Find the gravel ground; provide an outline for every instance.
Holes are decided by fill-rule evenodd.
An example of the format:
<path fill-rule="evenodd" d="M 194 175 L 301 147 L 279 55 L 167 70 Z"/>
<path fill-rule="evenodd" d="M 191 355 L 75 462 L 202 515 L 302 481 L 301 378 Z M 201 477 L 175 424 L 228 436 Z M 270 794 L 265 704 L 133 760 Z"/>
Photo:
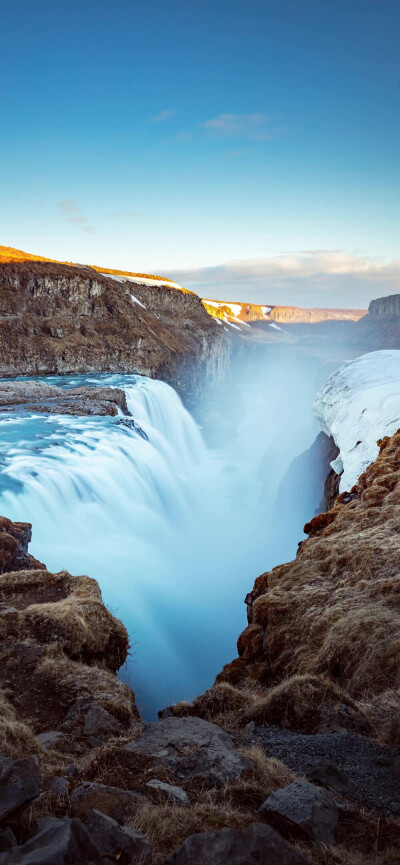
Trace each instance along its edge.
<path fill-rule="evenodd" d="M 278 758 L 300 775 L 307 777 L 321 760 L 327 760 L 341 772 L 353 785 L 352 791 L 345 794 L 347 799 L 373 813 L 400 816 L 400 783 L 395 778 L 392 771 L 392 762 L 389 750 L 353 733 L 347 732 L 308 735 L 300 734 L 275 726 L 261 726 L 256 728 L 252 740 L 264 747 L 267 754 Z"/>

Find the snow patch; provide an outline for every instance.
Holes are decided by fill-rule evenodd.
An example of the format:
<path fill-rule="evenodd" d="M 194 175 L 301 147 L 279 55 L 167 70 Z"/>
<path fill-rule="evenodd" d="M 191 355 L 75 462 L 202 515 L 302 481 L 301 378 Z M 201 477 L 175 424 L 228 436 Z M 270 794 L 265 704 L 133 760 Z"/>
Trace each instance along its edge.
<path fill-rule="evenodd" d="M 146 309 L 146 306 L 138 299 L 132 294 L 130 294 L 130 295 L 132 302 L 137 304 L 141 306 L 142 308 Z"/>
<path fill-rule="evenodd" d="M 264 306 L 260 306 L 261 310 L 264 316 L 264 317 L 268 317 L 268 316 L 271 311 L 272 307 Z"/>
<path fill-rule="evenodd" d="M 235 318 L 241 313 L 242 309 L 242 304 L 227 303 L 223 302 L 221 305 L 225 306 L 231 309 L 232 313 Z"/>
<path fill-rule="evenodd" d="M 176 283 L 165 280 L 159 279 L 153 279 L 140 276 L 131 277 L 131 276 L 110 274 L 106 273 L 102 273 L 101 275 L 114 280 L 118 282 L 124 282 L 128 281 L 139 285 L 172 287 L 173 288 L 182 289 L 182 286 Z"/>
<path fill-rule="evenodd" d="M 281 328 L 277 325 L 274 323 L 269 323 L 269 325 L 270 327 L 279 331 L 283 332 Z"/>
<path fill-rule="evenodd" d="M 328 436 L 332 436 L 341 453 L 331 465 L 337 473 L 343 472 L 340 483 L 340 492 L 351 489 L 365 469 L 375 460 L 379 452 L 377 440 L 394 434 L 400 426 L 400 350 L 383 350 L 369 353 L 346 363 L 337 371 L 331 375 L 317 396 L 314 405 L 315 414 L 320 427 Z"/>
<path fill-rule="evenodd" d="M 226 319 L 226 323 L 231 327 L 240 331 L 241 329 L 238 325 L 233 323 Z"/>

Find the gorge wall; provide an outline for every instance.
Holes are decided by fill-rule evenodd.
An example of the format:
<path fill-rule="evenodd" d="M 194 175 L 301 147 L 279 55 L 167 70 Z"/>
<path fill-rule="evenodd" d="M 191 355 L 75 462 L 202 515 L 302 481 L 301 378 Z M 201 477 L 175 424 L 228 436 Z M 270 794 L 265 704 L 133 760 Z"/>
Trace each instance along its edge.
<path fill-rule="evenodd" d="M 233 302 L 203 299 L 204 305 L 210 315 L 219 318 L 225 318 L 245 322 L 268 321 L 294 324 L 305 323 L 317 323 L 334 320 L 344 320 L 357 321 L 367 314 L 365 309 L 350 309 L 306 308 L 295 306 L 286 306 L 271 304 L 260 305 L 251 303 L 233 301 Z"/>
<path fill-rule="evenodd" d="M 384 319 L 400 318 L 400 295 L 398 294 L 388 296 L 372 300 L 369 306 L 368 312 L 371 318 Z"/>
<path fill-rule="evenodd" d="M 232 338 L 209 317 L 197 295 L 163 287 L 141 286 L 103 276 L 89 268 L 48 262 L 22 261 L 0 264 L 0 376 L 50 374 L 70 374 L 80 372 L 121 372 L 142 374 L 171 382 L 189 401 L 204 383 L 222 376 L 232 349 Z"/>

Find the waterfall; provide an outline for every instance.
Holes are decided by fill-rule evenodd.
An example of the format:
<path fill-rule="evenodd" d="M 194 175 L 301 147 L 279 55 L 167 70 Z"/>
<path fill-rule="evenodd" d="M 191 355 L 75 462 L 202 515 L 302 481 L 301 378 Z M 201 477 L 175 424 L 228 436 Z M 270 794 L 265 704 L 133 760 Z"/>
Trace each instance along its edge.
<path fill-rule="evenodd" d="M 245 623 L 243 599 L 257 575 L 271 565 L 271 539 L 267 532 L 272 498 L 265 494 L 265 454 L 288 423 L 281 406 L 271 412 L 270 390 L 265 392 L 263 413 L 254 397 L 254 383 L 244 391 L 243 420 L 230 444 L 211 448 L 206 446 L 201 431 L 173 389 L 165 383 L 136 376 L 103 376 L 56 379 L 57 385 L 104 384 L 123 387 L 136 427 L 121 417 L 78 417 L 17 412 L 0 415 L 0 512 L 12 519 L 33 522 L 32 553 L 55 572 L 65 568 L 73 574 L 86 573 L 99 581 L 105 604 L 123 621 L 131 637 L 132 654 L 120 674 L 136 692 L 139 709 L 147 719 L 153 717 L 158 709 L 177 700 L 191 699 L 211 685 L 217 672 L 236 655 L 236 640 Z M 291 446 L 293 455 L 300 450 L 297 432 Z M 277 471 L 276 465 L 268 471 L 272 483 Z M 253 410 L 246 411 L 246 393 Z M 272 419 L 266 424 L 265 404 Z M 287 467 L 282 458 L 279 474 Z M 277 425 L 279 412 L 283 420 Z"/>

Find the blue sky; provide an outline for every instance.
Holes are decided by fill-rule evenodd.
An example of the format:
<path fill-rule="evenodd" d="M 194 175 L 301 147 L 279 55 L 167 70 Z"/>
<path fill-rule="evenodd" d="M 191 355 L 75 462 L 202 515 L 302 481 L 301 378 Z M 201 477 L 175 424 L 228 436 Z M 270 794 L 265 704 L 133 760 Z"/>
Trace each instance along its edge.
<path fill-rule="evenodd" d="M 0 0 L 1 25 L 0 40 L 1 132 L 0 139 L 0 243 L 56 258 L 172 275 L 206 296 L 319 305 L 365 305 L 371 297 L 399 290 L 399 155 L 400 127 L 399 66 L 400 6 L 393 0 L 217 0 L 138 2 L 127 0 Z"/>

